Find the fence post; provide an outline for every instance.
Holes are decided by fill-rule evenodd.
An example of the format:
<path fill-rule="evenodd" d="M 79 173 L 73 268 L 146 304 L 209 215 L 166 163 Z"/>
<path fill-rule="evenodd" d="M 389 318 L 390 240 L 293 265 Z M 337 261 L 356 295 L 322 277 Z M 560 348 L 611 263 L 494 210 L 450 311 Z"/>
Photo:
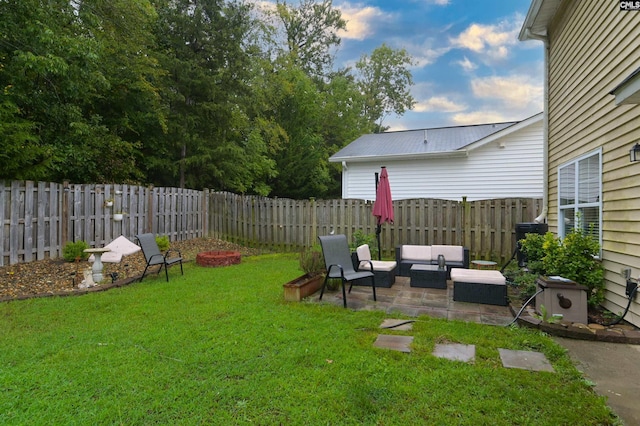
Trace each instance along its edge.
<path fill-rule="evenodd" d="M 61 205 L 60 226 L 60 249 L 62 253 L 62 249 L 68 241 L 68 237 L 69 211 L 68 207 L 69 199 L 69 181 L 65 180 L 63 183 L 61 200 L 62 206 Z"/>
<path fill-rule="evenodd" d="M 209 237 L 209 207 L 210 191 L 208 188 L 204 188 L 202 194 L 203 194 L 201 203 L 202 213 L 201 211 L 202 217 L 202 237 Z"/>
<path fill-rule="evenodd" d="M 317 219 L 316 202 L 315 197 L 311 197 L 310 199 L 311 221 L 311 225 L 310 230 L 311 230 L 309 246 L 313 247 L 317 240 Z"/>
<path fill-rule="evenodd" d="M 463 195 L 462 200 L 463 220 L 462 245 L 470 249 L 472 248 L 469 245 L 471 241 L 471 205 L 467 201 L 467 197 Z"/>
<path fill-rule="evenodd" d="M 150 184 L 147 188 L 147 211 L 145 212 L 147 216 L 146 225 L 146 229 L 142 231 L 145 233 L 152 233 L 156 234 L 156 232 L 153 228 L 153 219 L 155 215 L 155 210 L 153 202 L 153 190 L 154 186 Z"/>

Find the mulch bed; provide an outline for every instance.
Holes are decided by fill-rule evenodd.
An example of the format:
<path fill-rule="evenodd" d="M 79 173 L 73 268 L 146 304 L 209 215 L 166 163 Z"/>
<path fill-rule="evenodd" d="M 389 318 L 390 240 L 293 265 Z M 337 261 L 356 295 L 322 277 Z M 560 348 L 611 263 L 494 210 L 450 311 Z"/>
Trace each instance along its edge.
<path fill-rule="evenodd" d="M 0 301 L 29 298 L 50 295 L 72 294 L 86 291 L 79 291 L 78 286 L 82 282 L 84 270 L 92 268 L 89 261 L 67 262 L 61 259 L 47 259 L 30 262 L 0 267 Z M 172 242 L 170 248 L 180 251 L 185 262 L 194 261 L 198 253 L 209 251 L 239 251 L 243 256 L 259 254 L 259 250 L 244 247 L 224 241 L 211 238 L 197 238 L 185 241 Z M 117 274 L 116 283 L 126 283 L 141 275 L 144 270 L 146 263 L 141 251 L 132 255 L 124 257 L 121 262 L 116 264 L 103 262 L 103 275 L 111 282 L 111 274 Z M 107 284 L 93 287 L 94 291 L 112 287 Z M 151 274 L 157 271 L 158 267 L 153 267 Z"/>

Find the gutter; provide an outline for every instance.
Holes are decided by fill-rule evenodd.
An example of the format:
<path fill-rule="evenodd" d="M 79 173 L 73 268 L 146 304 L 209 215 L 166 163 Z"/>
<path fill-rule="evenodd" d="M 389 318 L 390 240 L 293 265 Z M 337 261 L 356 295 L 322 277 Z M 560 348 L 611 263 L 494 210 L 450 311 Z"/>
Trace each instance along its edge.
<path fill-rule="evenodd" d="M 455 151 L 446 151 L 423 153 L 396 154 L 386 155 L 373 155 L 353 157 L 330 157 L 328 161 L 331 163 L 343 162 L 344 163 L 369 162 L 373 159 L 381 161 L 406 160 L 411 159 L 424 159 L 433 158 L 437 159 L 442 158 L 455 158 L 466 157 L 469 155 L 467 150 L 457 150 Z"/>
<path fill-rule="evenodd" d="M 548 144 L 549 140 L 549 119 L 548 115 L 549 105 L 549 41 L 545 30 L 545 34 L 537 34 L 532 32 L 530 28 L 525 28 L 524 33 L 525 39 L 535 39 L 543 42 L 544 46 L 544 69 L 543 108 L 543 196 L 543 205 L 541 214 L 534 219 L 534 223 L 543 223 L 546 219 L 548 211 L 548 194 L 549 172 L 548 170 L 549 164 Z"/>

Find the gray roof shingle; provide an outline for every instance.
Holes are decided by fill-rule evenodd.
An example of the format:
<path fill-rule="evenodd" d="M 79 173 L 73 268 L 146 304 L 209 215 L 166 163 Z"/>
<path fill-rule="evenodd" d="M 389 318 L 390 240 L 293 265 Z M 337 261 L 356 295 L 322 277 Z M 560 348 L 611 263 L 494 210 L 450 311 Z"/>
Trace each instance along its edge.
<path fill-rule="evenodd" d="M 402 131 L 363 135 L 330 157 L 330 161 L 334 162 L 366 157 L 376 157 L 453 152 L 517 123 L 518 122 L 505 122 L 488 124 L 438 128 Z"/>

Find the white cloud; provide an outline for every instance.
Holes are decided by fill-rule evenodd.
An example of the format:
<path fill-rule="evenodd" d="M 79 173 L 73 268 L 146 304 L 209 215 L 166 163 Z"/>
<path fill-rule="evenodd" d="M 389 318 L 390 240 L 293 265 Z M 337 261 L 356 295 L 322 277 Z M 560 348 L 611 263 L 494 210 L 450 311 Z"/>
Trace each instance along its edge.
<path fill-rule="evenodd" d="M 430 98 L 423 102 L 419 102 L 414 106 L 413 111 L 418 112 L 443 112 L 448 113 L 464 111 L 467 107 L 466 105 L 457 103 L 445 97 L 441 96 L 435 96 Z"/>
<path fill-rule="evenodd" d="M 436 60 L 450 51 L 450 48 L 435 48 L 427 46 L 413 46 L 406 49 L 411 55 L 414 61 L 414 65 L 418 68 L 422 68 L 429 65 L 434 63 Z"/>
<path fill-rule="evenodd" d="M 538 107 L 541 111 L 543 102 L 543 90 L 542 83 L 533 82 L 530 77 L 522 75 L 516 75 L 514 76 L 497 76 L 475 79 L 471 81 L 471 86 L 474 96 L 485 99 L 495 99 L 507 107 L 522 110 L 532 106 Z"/>
<path fill-rule="evenodd" d="M 338 36 L 345 39 L 363 40 L 374 33 L 374 29 L 372 27 L 372 23 L 381 18 L 385 18 L 385 14 L 378 7 L 365 6 L 361 4 L 356 4 L 344 3 L 335 7 L 340 10 L 343 19 L 347 22 L 346 29 L 338 32 Z"/>
<path fill-rule="evenodd" d="M 445 6 L 449 4 L 450 2 L 450 0 L 427 0 L 427 4 L 433 4 L 441 6 Z"/>
<path fill-rule="evenodd" d="M 391 125 L 390 125 L 388 130 L 386 130 L 386 132 L 390 132 L 401 131 L 409 130 L 409 128 L 405 125 L 401 123 L 397 123 L 399 124 Z"/>
<path fill-rule="evenodd" d="M 478 65 L 471 61 L 465 56 L 464 56 L 462 60 L 455 62 L 466 72 L 470 72 L 476 70 L 478 67 Z"/>
<path fill-rule="evenodd" d="M 470 50 L 476 53 L 488 56 L 490 59 L 497 60 L 504 59 L 508 56 L 509 52 L 508 46 L 512 46 L 518 43 L 518 35 L 522 21 L 522 17 L 517 13 L 514 19 L 506 20 L 502 21 L 496 25 L 472 24 L 456 37 L 450 40 L 453 45 L 460 48 Z"/>
<path fill-rule="evenodd" d="M 473 112 L 465 113 L 454 114 L 452 118 L 452 122 L 457 125 L 469 125 L 478 124 L 495 123 L 509 121 L 503 114 L 497 111 L 486 111 L 477 111 Z"/>

